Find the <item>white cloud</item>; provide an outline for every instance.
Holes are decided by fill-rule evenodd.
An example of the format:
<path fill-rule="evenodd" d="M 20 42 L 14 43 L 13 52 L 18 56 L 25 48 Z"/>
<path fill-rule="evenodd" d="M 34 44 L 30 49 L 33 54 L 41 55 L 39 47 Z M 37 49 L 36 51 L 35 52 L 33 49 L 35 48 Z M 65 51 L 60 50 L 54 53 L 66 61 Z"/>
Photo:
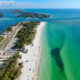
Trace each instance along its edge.
<path fill-rule="evenodd" d="M 26 0 L 25 2 L 22 0 L 24 2 L 17 2 L 19 1 L 15 2 L 17 1 L 14 2 L 14 0 L 0 0 L 0 9 L 6 8 L 4 9 L 8 8 L 6 9 L 10 8 L 14 8 L 12 9 L 17 8 L 80 8 L 80 4 L 77 0 L 76 5 L 75 2 L 70 1 L 68 2 L 64 0 L 65 1 L 59 1 L 45 2 L 40 3 L 36 2 L 29 2 L 29 0 L 28 1 Z"/>
<path fill-rule="evenodd" d="M 8 1 L 4 0 L 5 1 L 0 1 L 0 6 L 5 6 L 3 7 L 8 6 L 9 6 L 15 3 L 14 2 L 13 0 Z"/>

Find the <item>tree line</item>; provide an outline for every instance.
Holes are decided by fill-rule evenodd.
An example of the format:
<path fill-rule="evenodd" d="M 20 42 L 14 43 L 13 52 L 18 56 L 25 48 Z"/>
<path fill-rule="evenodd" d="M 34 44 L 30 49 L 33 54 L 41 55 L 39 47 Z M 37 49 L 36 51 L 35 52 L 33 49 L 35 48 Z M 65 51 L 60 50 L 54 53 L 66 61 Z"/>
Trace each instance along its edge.
<path fill-rule="evenodd" d="M 18 77 L 19 77 L 20 73 L 21 73 L 20 70 L 22 67 L 22 63 L 18 64 L 18 66 L 16 66 L 17 62 L 17 59 L 20 58 L 19 52 L 17 52 L 14 56 L 10 57 L 5 64 L 5 66 L 1 69 L 0 70 L 0 80 L 13 80 Z"/>
<path fill-rule="evenodd" d="M 40 23 L 38 22 L 31 21 L 31 22 L 26 23 L 22 23 L 23 27 L 22 28 L 18 33 L 17 36 L 19 40 L 18 41 L 16 45 L 15 46 L 16 49 L 23 49 L 25 44 L 30 45 L 28 44 L 32 44 L 32 42 L 35 36 L 36 30 L 35 28 L 38 26 L 36 25 Z"/>

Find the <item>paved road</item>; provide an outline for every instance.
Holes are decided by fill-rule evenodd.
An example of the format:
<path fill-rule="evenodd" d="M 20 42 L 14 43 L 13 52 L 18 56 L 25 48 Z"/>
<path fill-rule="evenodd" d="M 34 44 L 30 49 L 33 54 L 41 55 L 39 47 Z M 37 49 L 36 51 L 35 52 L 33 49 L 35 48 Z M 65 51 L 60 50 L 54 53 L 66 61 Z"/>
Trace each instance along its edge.
<path fill-rule="evenodd" d="M 7 37 L 0 46 L 0 51 L 3 51 L 5 49 L 12 38 L 15 37 L 15 36 L 20 29 L 21 27 L 19 23 L 10 34 L 9 33 Z"/>

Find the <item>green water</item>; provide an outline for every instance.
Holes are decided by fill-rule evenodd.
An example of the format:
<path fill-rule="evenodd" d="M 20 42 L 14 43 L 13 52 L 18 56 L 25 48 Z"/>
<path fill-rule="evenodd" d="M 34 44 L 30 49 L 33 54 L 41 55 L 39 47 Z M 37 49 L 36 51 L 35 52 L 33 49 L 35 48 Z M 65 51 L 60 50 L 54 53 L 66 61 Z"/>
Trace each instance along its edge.
<path fill-rule="evenodd" d="M 46 13 L 51 15 L 51 17 L 50 18 L 42 19 L 29 19 L 31 20 L 36 21 L 40 21 L 44 22 L 43 21 L 47 22 L 47 23 L 43 32 L 42 49 L 42 57 L 40 66 L 39 75 L 39 79 L 37 80 L 80 80 L 80 9 L 22 9 L 25 11 L 31 12 Z M 2 12 L 4 12 L 5 16 L 2 18 L 0 18 L 0 33 L 4 31 L 10 24 L 15 24 L 16 22 L 20 22 L 26 20 L 23 18 L 18 18 L 14 17 L 14 15 L 7 12 L 7 10 L 0 10 Z M 10 11 L 9 9 L 8 11 Z"/>
<path fill-rule="evenodd" d="M 74 23 L 76 22 L 74 21 L 58 21 L 60 22 L 49 23 L 49 22 L 47 23 L 43 32 L 43 36 L 42 47 L 43 48 L 42 53 L 42 57 L 40 66 L 39 75 L 39 79 L 37 80 L 80 80 L 80 68 L 79 70 L 80 66 L 80 24 L 78 24 L 79 22 Z"/>
<path fill-rule="evenodd" d="M 47 23 L 43 32 L 42 49 L 43 49 L 42 52 L 42 57 L 40 66 L 39 75 L 39 79 L 37 80 L 80 80 L 80 9 L 22 9 L 25 11 L 31 12 L 46 13 L 51 15 L 51 17 L 50 18 L 42 19 L 31 19 L 29 20 L 38 21 L 43 21 L 47 22 Z M 7 10 L 0 10 L 2 12 L 4 12 L 5 16 L 2 18 L 0 18 L 0 33 L 4 31 L 10 24 L 15 24 L 16 22 L 20 22 L 26 20 L 23 18 L 18 18 L 14 17 L 14 14 L 11 14 L 6 11 L 11 11 L 7 9 Z"/>

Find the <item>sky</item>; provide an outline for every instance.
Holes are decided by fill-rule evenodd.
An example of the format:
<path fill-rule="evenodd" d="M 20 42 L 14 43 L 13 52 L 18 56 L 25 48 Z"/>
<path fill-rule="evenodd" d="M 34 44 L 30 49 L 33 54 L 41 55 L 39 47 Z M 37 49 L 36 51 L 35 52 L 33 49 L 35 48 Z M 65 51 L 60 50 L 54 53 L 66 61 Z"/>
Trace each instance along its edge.
<path fill-rule="evenodd" d="M 0 0 L 0 9 L 4 9 L 8 8 L 6 9 L 15 8 L 47 8 L 45 9 L 50 8 L 80 8 L 80 0 Z"/>

